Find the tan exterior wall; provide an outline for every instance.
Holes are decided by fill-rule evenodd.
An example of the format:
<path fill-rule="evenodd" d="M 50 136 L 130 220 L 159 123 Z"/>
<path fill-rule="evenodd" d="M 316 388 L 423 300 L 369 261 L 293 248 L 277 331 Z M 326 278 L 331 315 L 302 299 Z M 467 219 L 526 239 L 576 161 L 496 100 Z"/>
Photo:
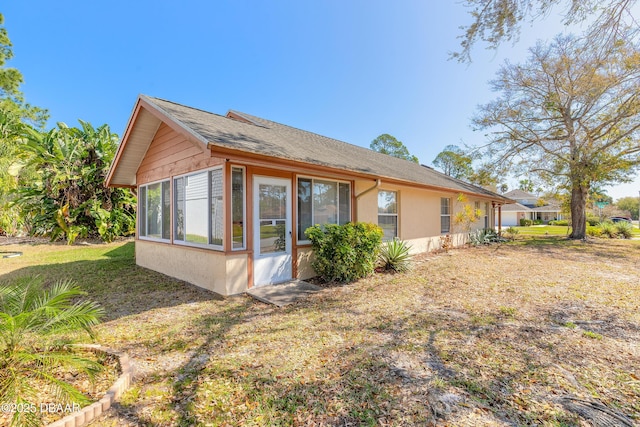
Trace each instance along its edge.
<path fill-rule="evenodd" d="M 450 193 L 397 185 L 390 185 L 382 182 L 380 186 L 357 197 L 357 220 L 367 222 L 378 223 L 377 199 L 379 190 L 390 191 L 396 191 L 398 195 L 398 237 L 410 243 L 414 253 L 429 252 L 440 248 L 441 224 L 441 198 L 449 198 L 451 202 L 451 233 L 455 245 L 461 245 L 466 242 L 468 232 L 463 224 L 455 224 L 454 218 L 455 214 L 463 209 L 466 203 L 475 209 L 475 202 L 480 202 L 481 218 L 470 225 L 469 232 L 484 228 L 485 199 L 469 198 L 465 203 L 457 202 L 458 193 Z M 356 196 L 375 185 L 373 181 L 356 181 Z M 489 225 L 492 224 L 491 212 L 489 212 Z"/>
<path fill-rule="evenodd" d="M 309 279 L 316 276 L 316 274 L 311 264 L 313 260 L 313 253 L 311 247 L 303 247 L 298 249 L 297 259 L 298 267 L 297 274 L 297 278 L 303 280 Z"/>
<path fill-rule="evenodd" d="M 247 258 L 246 254 L 230 255 L 215 251 L 198 249 L 180 245 L 172 245 L 144 240 L 136 240 L 136 264 L 141 266 L 196 285 L 224 296 L 245 292 L 248 281 Z"/>

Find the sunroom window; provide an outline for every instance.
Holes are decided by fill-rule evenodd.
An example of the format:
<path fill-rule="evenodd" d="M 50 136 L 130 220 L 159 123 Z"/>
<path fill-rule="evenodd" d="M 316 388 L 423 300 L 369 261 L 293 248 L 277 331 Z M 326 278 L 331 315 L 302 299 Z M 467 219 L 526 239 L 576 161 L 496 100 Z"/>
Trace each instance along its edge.
<path fill-rule="evenodd" d="M 223 178 L 221 169 L 210 170 L 180 177 L 174 179 L 174 241 L 198 245 L 207 245 L 222 248 L 224 231 L 223 216 Z"/>
<path fill-rule="evenodd" d="M 139 236 L 151 239 L 166 240 L 170 239 L 170 181 L 164 181 L 140 186 L 139 191 Z"/>
<path fill-rule="evenodd" d="M 305 178 L 298 178 L 298 241 L 306 241 L 305 230 L 313 225 L 336 224 L 343 225 L 351 220 L 351 187 L 349 183 L 334 181 Z"/>

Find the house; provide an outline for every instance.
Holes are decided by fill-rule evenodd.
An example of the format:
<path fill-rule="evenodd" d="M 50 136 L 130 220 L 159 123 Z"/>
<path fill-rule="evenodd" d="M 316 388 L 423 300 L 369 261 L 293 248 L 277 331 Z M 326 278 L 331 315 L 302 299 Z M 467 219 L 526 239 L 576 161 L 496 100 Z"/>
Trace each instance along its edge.
<path fill-rule="evenodd" d="M 495 208 L 512 201 L 505 197 L 447 176 L 411 162 L 236 111 L 219 115 L 160 99 L 141 95 L 137 100 L 107 178 L 107 185 L 134 188 L 138 195 L 138 220 L 136 238 L 136 264 L 184 280 L 223 295 L 237 294 L 255 286 L 262 286 L 298 278 L 305 279 L 315 275 L 311 266 L 312 251 L 303 231 L 314 224 L 342 224 L 352 221 L 374 222 L 381 226 L 386 239 L 397 237 L 410 243 L 416 253 L 440 248 L 440 236 L 450 233 L 457 243 L 466 239 L 466 230 L 458 230 L 452 218 L 460 208 L 457 195 L 465 194 L 469 203 L 482 210 L 485 216 L 472 225 L 473 230 L 493 225 Z"/>
<path fill-rule="evenodd" d="M 555 200 L 544 201 L 536 196 L 522 190 L 517 189 L 505 193 L 504 196 L 515 201 L 515 203 L 504 204 L 502 207 L 501 223 L 496 218 L 496 226 L 507 227 L 520 225 L 520 219 L 526 219 L 547 223 L 552 220 L 559 220 L 563 219 L 561 204 Z"/>

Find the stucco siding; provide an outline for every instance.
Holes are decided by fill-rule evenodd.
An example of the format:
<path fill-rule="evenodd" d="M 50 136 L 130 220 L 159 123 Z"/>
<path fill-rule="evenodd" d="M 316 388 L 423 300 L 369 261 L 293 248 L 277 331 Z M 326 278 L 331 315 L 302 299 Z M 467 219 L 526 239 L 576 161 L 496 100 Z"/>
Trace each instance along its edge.
<path fill-rule="evenodd" d="M 313 260 L 313 252 L 311 247 L 305 247 L 301 248 L 298 248 L 297 261 L 297 279 L 305 280 L 317 276 L 311 264 Z"/>
<path fill-rule="evenodd" d="M 141 266 L 196 285 L 225 296 L 245 292 L 247 283 L 247 260 L 244 254 L 226 256 L 220 252 L 198 249 L 180 245 L 172 245 L 142 240 L 136 240 L 136 264 Z"/>

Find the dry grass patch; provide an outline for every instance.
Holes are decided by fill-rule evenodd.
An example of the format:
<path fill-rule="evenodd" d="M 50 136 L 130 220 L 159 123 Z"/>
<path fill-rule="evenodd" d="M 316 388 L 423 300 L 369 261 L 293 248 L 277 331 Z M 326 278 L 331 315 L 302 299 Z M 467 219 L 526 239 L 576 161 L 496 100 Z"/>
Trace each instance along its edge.
<path fill-rule="evenodd" d="M 582 420 L 558 399 L 568 395 L 601 402 L 636 420 L 640 420 L 640 340 L 640 245 L 634 241 L 600 241 L 585 243 L 543 239 L 518 241 L 514 244 L 453 251 L 447 255 L 421 257 L 410 274 L 378 275 L 347 286 L 328 288 L 300 303 L 279 310 L 243 296 L 220 301 L 194 287 L 136 267 L 131 260 L 131 247 L 121 244 L 93 253 L 88 260 L 57 265 L 53 272 L 84 272 L 86 286 L 109 302 L 113 314 L 100 328 L 100 342 L 130 353 L 139 369 L 135 385 L 113 410 L 94 425 L 253 425 L 257 426 L 334 425 L 536 425 L 579 426 Z M 39 257 L 40 266 L 25 267 L 47 269 L 46 257 Z M 109 274 L 86 273 L 95 267 L 108 270 Z"/>

